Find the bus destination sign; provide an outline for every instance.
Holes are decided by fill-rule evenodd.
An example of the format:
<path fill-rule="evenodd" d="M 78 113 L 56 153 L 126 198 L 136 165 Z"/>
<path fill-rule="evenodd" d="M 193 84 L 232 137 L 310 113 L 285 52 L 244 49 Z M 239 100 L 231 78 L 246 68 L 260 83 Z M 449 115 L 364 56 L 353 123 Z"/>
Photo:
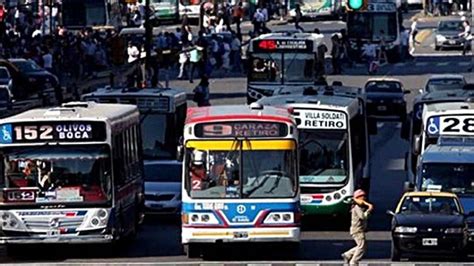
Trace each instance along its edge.
<path fill-rule="evenodd" d="M 288 50 L 288 51 L 293 50 L 307 50 L 311 51 L 313 48 L 313 44 L 311 41 L 303 40 L 260 40 L 256 41 L 254 49 L 260 51 L 265 51 Z"/>
<path fill-rule="evenodd" d="M 106 130 L 105 123 L 97 121 L 40 121 L 38 122 L 27 122 L 9 123 L 0 125 L 0 144 L 24 143 L 43 142 L 83 142 L 106 141 Z"/>
<path fill-rule="evenodd" d="M 219 123 L 214 123 L 200 124 L 196 125 L 195 129 L 195 133 L 197 137 L 209 138 L 230 137 L 280 137 L 288 135 L 288 130 L 287 125 L 282 123 L 262 122 L 221 122 Z"/>
<path fill-rule="evenodd" d="M 474 135 L 474 116 L 470 115 L 447 115 L 445 116 L 434 116 L 430 117 L 427 121 L 426 128 L 426 133 L 431 136 L 448 135 L 459 135 L 470 136 Z"/>
<path fill-rule="evenodd" d="M 295 112 L 300 114 L 297 120 L 301 121 L 300 122 L 297 128 L 312 129 L 347 129 L 346 114 L 337 111 L 315 110 L 295 110 Z"/>

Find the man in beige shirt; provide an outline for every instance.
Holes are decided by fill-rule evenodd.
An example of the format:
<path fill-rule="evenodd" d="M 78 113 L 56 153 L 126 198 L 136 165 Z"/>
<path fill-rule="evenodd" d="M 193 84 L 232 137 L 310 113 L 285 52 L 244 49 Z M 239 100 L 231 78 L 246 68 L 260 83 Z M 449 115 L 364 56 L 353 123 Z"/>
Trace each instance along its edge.
<path fill-rule="evenodd" d="M 350 233 L 352 237 L 356 243 L 355 247 L 347 251 L 341 255 L 345 263 L 352 265 L 357 265 L 364 255 L 367 248 L 365 233 L 367 229 L 367 224 L 368 218 L 373 209 L 373 205 L 366 201 L 366 193 L 360 189 L 354 192 L 353 199 L 354 203 L 351 210 L 351 222 Z"/>

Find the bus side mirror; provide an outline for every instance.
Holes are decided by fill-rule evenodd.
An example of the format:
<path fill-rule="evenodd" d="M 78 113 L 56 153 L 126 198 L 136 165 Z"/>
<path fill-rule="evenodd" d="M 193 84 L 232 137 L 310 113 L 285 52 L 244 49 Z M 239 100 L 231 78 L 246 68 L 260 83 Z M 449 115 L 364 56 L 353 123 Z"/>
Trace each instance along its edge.
<path fill-rule="evenodd" d="M 414 184 L 408 181 L 405 181 L 404 184 L 404 191 L 407 192 L 414 191 Z"/>
<path fill-rule="evenodd" d="M 377 127 L 377 122 L 375 118 L 373 118 L 369 117 L 368 120 L 368 129 L 369 135 L 376 135 L 378 130 Z"/>
<path fill-rule="evenodd" d="M 414 138 L 413 144 L 412 151 L 413 154 L 418 156 L 421 152 L 421 137 L 420 135 L 416 135 Z"/>
<path fill-rule="evenodd" d="M 178 145 L 177 148 L 177 161 L 183 162 L 181 161 L 183 161 L 184 153 L 184 149 L 183 145 Z"/>
<path fill-rule="evenodd" d="M 410 120 L 409 117 L 411 117 L 410 113 L 401 123 L 401 127 L 400 136 L 402 139 L 407 140 L 409 139 L 410 124 Z"/>

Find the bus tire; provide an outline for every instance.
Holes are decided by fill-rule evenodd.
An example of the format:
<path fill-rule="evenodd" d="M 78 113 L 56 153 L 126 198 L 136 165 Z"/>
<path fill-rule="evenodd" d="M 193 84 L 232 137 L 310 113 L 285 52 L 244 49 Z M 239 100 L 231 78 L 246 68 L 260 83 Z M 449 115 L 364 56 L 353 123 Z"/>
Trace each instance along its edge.
<path fill-rule="evenodd" d="M 6 256 L 10 258 L 17 258 L 21 256 L 22 252 L 25 252 L 24 247 L 23 247 L 19 245 L 11 244 L 7 244 L 4 246 L 6 251 Z"/>
<path fill-rule="evenodd" d="M 387 52 L 387 59 L 388 63 L 396 63 L 400 61 L 400 54 L 398 46 L 396 46 L 396 47 L 388 51 Z"/>
<path fill-rule="evenodd" d="M 200 245 L 198 244 L 190 244 L 192 243 L 188 244 L 183 246 L 184 251 L 188 258 L 197 258 L 201 257 L 202 254 L 202 250 Z"/>

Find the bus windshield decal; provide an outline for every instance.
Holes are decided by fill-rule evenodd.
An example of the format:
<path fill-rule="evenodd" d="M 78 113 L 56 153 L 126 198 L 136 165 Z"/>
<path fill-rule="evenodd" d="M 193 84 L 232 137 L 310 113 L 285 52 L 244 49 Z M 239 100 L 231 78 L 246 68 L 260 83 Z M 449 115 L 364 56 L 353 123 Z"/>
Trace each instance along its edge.
<path fill-rule="evenodd" d="M 298 125 L 298 128 L 311 129 L 347 129 L 346 114 L 339 112 L 335 111 L 313 110 L 297 110 L 296 113 L 300 113 L 298 117 L 300 122 Z"/>
<path fill-rule="evenodd" d="M 24 143 L 41 142 L 64 142 L 87 141 L 106 141 L 106 132 L 105 123 L 96 121 L 45 121 L 43 122 L 25 122 L 4 124 L 0 126 L 0 144 Z"/>
<path fill-rule="evenodd" d="M 426 131 L 428 135 L 435 135 L 433 136 L 442 135 L 474 135 L 474 116 L 467 115 L 465 116 L 456 116 L 453 115 L 449 116 L 435 116 L 431 117 L 427 120 Z"/>
<path fill-rule="evenodd" d="M 260 122 L 222 122 L 220 123 L 216 123 L 200 124 L 196 125 L 195 130 L 195 135 L 198 137 L 208 138 L 221 137 L 280 137 L 288 135 L 288 130 L 287 125 L 282 123 Z"/>

